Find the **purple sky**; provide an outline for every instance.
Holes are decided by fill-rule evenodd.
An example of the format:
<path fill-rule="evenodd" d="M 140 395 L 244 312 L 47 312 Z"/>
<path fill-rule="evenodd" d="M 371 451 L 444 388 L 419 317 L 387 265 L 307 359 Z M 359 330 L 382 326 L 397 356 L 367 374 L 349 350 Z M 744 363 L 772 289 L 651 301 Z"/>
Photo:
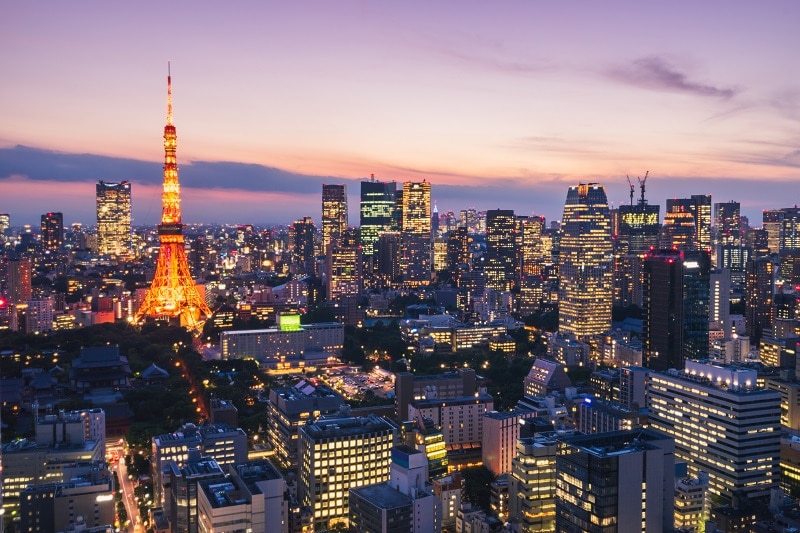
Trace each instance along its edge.
<path fill-rule="evenodd" d="M 439 210 L 508 208 L 558 219 L 569 184 L 595 180 L 605 185 L 612 203 L 628 202 L 627 180 L 650 170 L 647 199 L 663 206 L 665 198 L 711 193 L 714 201 L 738 200 L 753 223 L 760 223 L 760 209 L 791 206 L 800 198 L 800 88 L 797 53 L 800 48 L 800 3 L 793 1 L 568 2 L 344 2 L 53 2 L 10 2 L 0 22 L 0 212 L 11 212 L 12 224 L 37 223 L 41 212 L 63 211 L 66 222 L 94 223 L 94 182 L 127 179 L 133 181 L 134 223 L 157 223 L 159 212 L 167 60 L 171 60 L 185 222 L 286 223 L 306 214 L 319 221 L 321 183 L 348 183 L 351 223 L 357 223 L 358 180 L 373 173 L 383 180 L 430 181 Z"/>

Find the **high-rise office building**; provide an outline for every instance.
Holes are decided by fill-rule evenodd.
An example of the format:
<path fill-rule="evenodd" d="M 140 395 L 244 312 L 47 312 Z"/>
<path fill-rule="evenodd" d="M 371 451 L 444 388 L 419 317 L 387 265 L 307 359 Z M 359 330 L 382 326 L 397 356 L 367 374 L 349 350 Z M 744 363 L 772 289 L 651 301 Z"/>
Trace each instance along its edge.
<path fill-rule="evenodd" d="M 8 281 L 7 286 L 9 303 L 14 304 L 24 303 L 32 299 L 32 264 L 30 259 L 24 258 L 8 260 Z"/>
<path fill-rule="evenodd" d="M 767 232 L 768 246 L 770 253 L 776 253 L 780 252 L 781 240 L 782 220 L 784 215 L 783 211 L 779 209 L 773 210 L 764 210 L 762 214 L 762 228 Z"/>
<path fill-rule="evenodd" d="M 696 359 L 708 357 L 709 286 L 710 262 L 708 254 L 703 251 L 692 251 L 663 250 L 649 254 L 644 260 L 644 288 L 643 292 L 644 308 L 643 335 L 644 339 L 643 352 L 644 367 L 659 370 L 682 367 L 685 359 Z"/>
<path fill-rule="evenodd" d="M 517 408 L 511 411 L 492 411 L 484 415 L 483 419 L 482 452 L 482 461 L 484 465 L 497 475 L 510 472 L 512 467 L 512 461 L 517 452 L 516 443 L 520 436 L 520 427 L 525 424 L 525 419 L 537 416 L 537 412 L 527 409 Z"/>
<path fill-rule="evenodd" d="M 636 429 L 589 435 L 577 435 L 564 438 L 559 442 L 556 460 L 556 510 L 555 531 L 569 533 L 624 531 L 628 533 L 636 532 L 671 531 L 673 526 L 674 475 L 673 441 L 667 434 L 645 429 Z"/>
<path fill-rule="evenodd" d="M 795 250 L 800 249 L 800 207 L 794 207 L 790 208 L 784 208 L 780 210 L 782 212 L 780 234 L 780 244 L 779 251 Z"/>
<path fill-rule="evenodd" d="M 674 230 L 681 235 L 687 235 L 691 232 L 691 245 L 697 249 L 711 251 L 711 195 L 693 195 L 689 198 L 666 199 L 666 213 L 684 213 L 684 215 L 676 216 L 673 223 L 678 222 L 682 229 Z M 690 232 L 686 226 L 689 220 L 685 213 L 690 213 L 693 224 L 693 228 Z"/>
<path fill-rule="evenodd" d="M 652 248 L 658 246 L 659 238 L 659 220 L 660 206 L 649 204 L 642 198 L 636 205 L 619 205 L 619 221 L 618 246 L 620 254 L 626 255 L 630 254 L 637 255 L 643 254 Z"/>
<path fill-rule="evenodd" d="M 364 261 L 370 261 L 373 257 L 380 233 L 392 230 L 393 216 L 395 210 L 396 182 L 386 182 L 376 181 L 373 174 L 370 180 L 361 182 L 360 210 L 360 236 Z"/>
<path fill-rule="evenodd" d="M 715 225 L 717 241 L 716 246 L 716 267 L 721 268 L 726 268 L 730 270 L 732 283 L 735 287 L 741 288 L 745 282 L 745 266 L 750 257 L 751 250 L 744 246 L 743 231 L 739 202 L 730 201 L 714 204 Z"/>
<path fill-rule="evenodd" d="M 549 260 L 549 256 L 545 258 L 544 251 L 544 244 L 542 240 L 542 234 L 545 227 L 545 217 L 535 215 L 526 217 L 521 216 L 517 218 L 518 252 L 518 258 L 521 278 L 529 276 L 541 276 L 544 269 L 545 259 Z"/>
<path fill-rule="evenodd" d="M 672 206 L 672 210 L 665 213 L 664 222 L 662 227 L 661 248 L 687 249 L 694 247 L 696 226 L 693 214 L 687 210 L 683 210 L 683 206 Z"/>
<path fill-rule="evenodd" d="M 602 185 L 591 183 L 569 187 L 562 219 L 559 261 L 559 334 L 573 334 L 580 340 L 601 334 L 610 329 L 613 294 L 613 254 L 611 234 L 611 224 L 606 194 Z"/>
<path fill-rule="evenodd" d="M 0 242 L 4 242 L 6 238 L 6 233 L 10 226 L 10 214 L 6 213 L 0 213 Z"/>
<path fill-rule="evenodd" d="M 298 498 L 301 504 L 312 508 L 314 517 L 314 530 L 323 530 L 332 528 L 339 524 L 348 525 L 349 490 L 354 488 L 381 483 L 389 480 L 391 454 L 397 435 L 397 427 L 386 419 L 373 415 L 366 417 L 322 417 L 299 427 L 299 444 L 300 472 L 298 490 Z"/>
<path fill-rule="evenodd" d="M 747 334 L 753 343 L 757 345 L 766 329 L 771 331 L 773 308 L 775 272 L 775 265 L 771 257 L 760 257 L 748 261 L 746 268 L 745 307 L 745 321 Z"/>
<path fill-rule="evenodd" d="M 101 180 L 96 186 L 97 240 L 98 255 L 124 256 L 130 253 L 132 243 L 131 228 L 131 184 L 128 180 L 117 183 L 106 182 Z"/>
<path fill-rule="evenodd" d="M 327 254 L 328 246 L 340 244 L 342 238 L 348 226 L 348 215 L 346 185 L 332 185 L 324 184 L 322 190 L 322 253 Z"/>
<path fill-rule="evenodd" d="M 548 432 L 534 436 L 518 439 L 516 443 L 516 454 L 512 461 L 511 475 L 509 481 L 509 517 L 519 524 L 517 531 L 530 532 L 554 532 L 556 516 L 556 462 L 558 439 L 556 432 Z"/>
<path fill-rule="evenodd" d="M 384 286 L 392 286 L 400 280 L 402 276 L 401 268 L 402 246 L 402 236 L 400 232 L 391 231 L 380 234 L 376 254 L 376 275 L 379 285 Z"/>
<path fill-rule="evenodd" d="M 309 216 L 295 221 L 289 228 L 289 249 L 291 260 L 292 270 L 297 274 L 313 275 L 315 272 L 315 249 L 314 244 L 315 226 L 313 221 Z"/>
<path fill-rule="evenodd" d="M 742 245 L 742 239 L 740 207 L 739 202 L 730 201 L 714 204 L 714 219 L 719 245 Z"/>
<path fill-rule="evenodd" d="M 63 214 L 59 212 L 51 212 L 41 215 L 41 243 L 46 250 L 56 250 L 64 245 L 64 233 Z"/>
<path fill-rule="evenodd" d="M 615 243 L 614 284 L 614 301 L 619 305 L 641 305 L 642 263 L 643 255 L 652 248 L 658 246 L 660 237 L 659 205 L 649 205 L 644 197 L 644 189 L 640 199 L 637 204 L 633 204 L 633 188 L 631 189 L 631 205 L 621 205 L 618 209 L 618 228 L 612 233 L 616 236 Z"/>
<path fill-rule="evenodd" d="M 651 428 L 674 437 L 676 460 L 688 462 L 690 475 L 696 476 L 701 471 L 709 473 L 709 494 L 717 503 L 733 501 L 734 494 L 751 498 L 768 496 L 779 485 L 781 392 L 757 388 L 757 370 L 717 366 L 688 360 L 685 369 L 670 370 L 666 373 L 654 372 L 649 375 L 648 394 L 649 419 Z"/>
<path fill-rule="evenodd" d="M 194 328 L 205 318 L 211 316 L 211 311 L 191 274 L 185 248 L 182 219 L 180 188 L 176 155 L 177 147 L 177 131 L 173 123 L 171 75 L 168 74 L 167 86 L 167 114 L 163 137 L 164 141 L 165 159 L 162 192 L 162 207 L 161 222 L 158 226 L 159 244 L 159 253 L 153 280 L 135 316 L 136 321 L 140 321 L 146 317 L 152 319 L 164 319 L 178 321 L 183 325 Z"/>
<path fill-rule="evenodd" d="M 731 284 L 730 275 L 730 271 L 726 269 L 715 269 L 710 272 L 709 279 L 710 283 L 709 296 L 709 318 L 710 322 L 714 322 L 725 331 L 726 337 L 730 337 L 732 332 L 731 328 L 730 313 L 730 288 Z"/>
<path fill-rule="evenodd" d="M 430 183 L 424 182 L 404 182 L 402 197 L 402 253 L 401 268 L 404 286 L 417 287 L 429 284 L 432 276 L 432 246 L 431 223 L 431 192 Z"/>
<path fill-rule="evenodd" d="M 487 276 L 487 288 L 499 291 L 510 291 L 515 284 L 516 258 L 516 221 L 513 210 L 505 210 L 498 209 L 486 211 L 486 252 L 484 266 Z"/>
<path fill-rule="evenodd" d="M 337 243 L 332 243 L 328 246 L 326 263 L 327 271 L 327 301 L 332 301 L 351 296 L 357 296 L 361 294 L 363 286 L 362 264 L 362 250 L 359 240 L 358 230 L 354 228 L 348 228 L 339 239 Z"/>
<path fill-rule="evenodd" d="M 711 253 L 711 236 L 712 202 L 711 195 L 700 195 L 691 195 L 691 210 L 695 219 L 695 240 L 697 248 Z"/>
<path fill-rule="evenodd" d="M 345 401 L 343 396 L 324 385 L 314 385 L 307 381 L 302 380 L 293 386 L 283 388 L 273 387 L 269 393 L 269 400 L 267 404 L 267 438 L 275 453 L 275 459 L 281 467 L 290 470 L 296 470 L 299 464 L 298 459 L 298 428 L 311 418 L 338 413 Z"/>

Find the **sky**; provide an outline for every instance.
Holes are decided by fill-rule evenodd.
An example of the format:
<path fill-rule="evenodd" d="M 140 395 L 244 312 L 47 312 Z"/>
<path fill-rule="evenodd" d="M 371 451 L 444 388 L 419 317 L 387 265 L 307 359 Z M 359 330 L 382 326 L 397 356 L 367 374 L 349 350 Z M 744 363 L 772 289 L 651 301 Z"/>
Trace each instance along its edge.
<path fill-rule="evenodd" d="M 713 202 L 738 200 L 754 226 L 760 225 L 762 209 L 794 206 L 800 193 L 800 2 L 727 0 L 654 2 L 509 0 L 504 2 L 208 1 L 67 2 L 44 0 L 6 4 L 0 23 L 0 210 L 11 214 L 12 225 L 38 224 L 41 213 L 61 210 L 67 223 L 95 224 L 95 182 L 131 180 L 134 225 L 159 222 L 168 60 L 171 64 L 184 222 L 279 224 L 307 216 L 320 221 L 322 183 L 344 183 L 348 187 L 350 222 L 357 226 L 359 181 L 373 175 L 383 181 L 429 181 L 438 211 L 498 208 L 560 220 L 568 186 L 582 182 L 603 183 L 613 205 L 630 202 L 628 182 L 648 172 L 646 199 L 663 207 L 666 198 L 711 193 Z"/>

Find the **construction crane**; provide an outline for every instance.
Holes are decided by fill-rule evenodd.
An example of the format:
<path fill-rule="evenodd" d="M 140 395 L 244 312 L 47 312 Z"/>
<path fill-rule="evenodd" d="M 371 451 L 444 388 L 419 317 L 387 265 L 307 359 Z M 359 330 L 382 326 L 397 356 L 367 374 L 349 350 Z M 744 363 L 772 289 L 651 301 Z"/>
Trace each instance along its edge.
<path fill-rule="evenodd" d="M 649 169 L 645 174 L 644 178 L 641 178 L 637 177 L 637 181 L 638 180 L 640 184 L 641 196 L 640 202 L 641 204 L 645 204 L 646 203 L 645 196 L 645 186 L 649 173 Z M 631 193 L 632 195 L 632 190 Z"/>
<path fill-rule="evenodd" d="M 627 178 L 630 189 L 630 205 L 633 205 L 633 200 L 635 188 L 630 179 L 629 175 L 626 174 L 626 178 Z"/>

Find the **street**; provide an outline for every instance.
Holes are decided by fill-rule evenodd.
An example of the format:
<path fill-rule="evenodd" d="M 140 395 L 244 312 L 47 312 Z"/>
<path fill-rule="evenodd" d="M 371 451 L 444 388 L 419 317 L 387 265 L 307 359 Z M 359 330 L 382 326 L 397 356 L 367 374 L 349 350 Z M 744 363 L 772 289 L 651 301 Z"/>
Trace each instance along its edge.
<path fill-rule="evenodd" d="M 123 500 L 128 514 L 128 517 L 133 528 L 131 529 L 130 524 L 127 528 L 121 527 L 122 531 L 133 531 L 133 533 L 143 533 L 144 529 L 141 523 L 141 519 L 139 515 L 139 511 L 134 498 L 134 489 L 133 482 L 129 477 L 123 454 L 123 456 L 116 462 L 116 467 L 120 484 L 119 490 L 121 491 Z"/>

